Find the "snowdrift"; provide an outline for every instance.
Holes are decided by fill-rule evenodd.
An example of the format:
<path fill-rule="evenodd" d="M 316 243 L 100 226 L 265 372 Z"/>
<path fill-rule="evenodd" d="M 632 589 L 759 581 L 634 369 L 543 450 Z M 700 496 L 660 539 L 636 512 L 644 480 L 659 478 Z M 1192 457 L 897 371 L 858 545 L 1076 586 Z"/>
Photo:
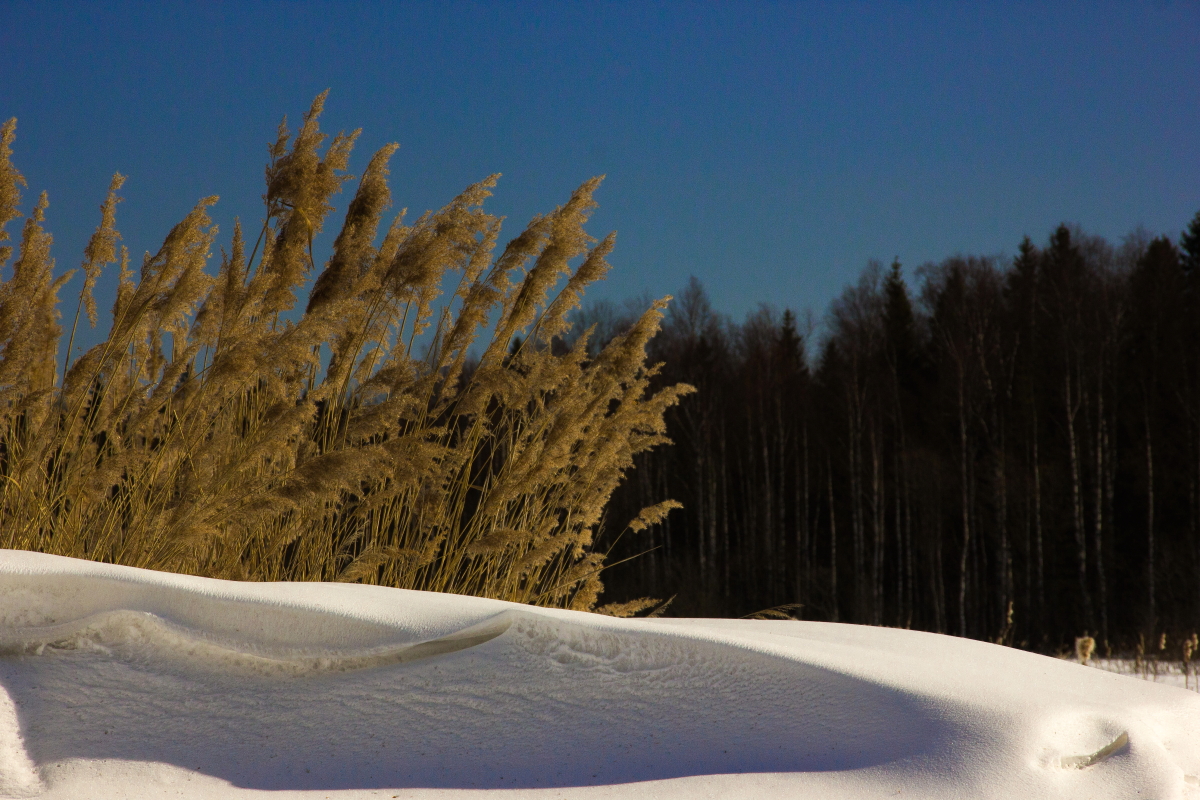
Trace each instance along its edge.
<path fill-rule="evenodd" d="M 985 643 L 910 631 L 810 622 L 699 620 L 626 620 L 463 597 L 355 585 L 237 583 L 166 574 L 23 552 L 0 551 L 0 796 L 60 798 L 475 798 L 486 796 L 544 798 L 830 797 L 1033 798 L 1200 797 L 1200 695 Z"/>

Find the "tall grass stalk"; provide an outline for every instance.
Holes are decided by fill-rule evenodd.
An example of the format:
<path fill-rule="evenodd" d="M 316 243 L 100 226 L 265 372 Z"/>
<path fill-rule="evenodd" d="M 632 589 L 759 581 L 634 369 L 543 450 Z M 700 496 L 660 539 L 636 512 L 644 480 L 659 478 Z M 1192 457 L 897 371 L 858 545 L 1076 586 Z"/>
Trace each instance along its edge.
<path fill-rule="evenodd" d="M 62 331 L 57 296 L 71 274 L 54 279 L 44 193 L 25 221 L 11 271 L 0 284 L 0 545 L 154 569 L 241 580 L 357 581 L 583 609 L 597 604 L 603 555 L 590 547 L 610 495 L 638 453 L 664 443 L 663 412 L 691 388 L 681 384 L 651 393 L 644 347 L 658 329 L 665 301 L 655 302 L 630 330 L 590 357 L 584 335 L 569 350 L 554 346 L 586 286 L 604 276 L 614 236 L 595 241 L 584 231 L 599 178 L 585 182 L 564 205 L 536 219 L 496 254 L 502 221 L 482 210 L 497 175 L 469 187 L 443 208 L 406 225 L 403 211 L 380 229 L 390 202 L 387 165 L 397 146 L 386 145 L 367 164 L 326 264 L 314 280 L 302 313 L 295 307 L 315 270 L 313 247 L 340 190 L 357 132 L 329 138 L 317 128 L 325 95 L 317 97 L 295 136 L 281 123 L 266 173 L 265 218 L 249 256 L 238 224 L 214 278 L 205 272 L 218 233 L 207 212 L 218 198 L 203 198 L 134 273 L 114 223 L 123 177 L 115 175 L 86 255 L 65 362 L 57 360 Z M 81 312 L 96 324 L 94 289 L 104 267 L 119 268 L 109 338 L 69 362 Z M 3 226 L 17 217 L 23 178 L 11 164 L 15 119 L 0 133 L 0 243 L 8 239 Z M 669 502 L 646 510 L 630 527 L 653 524 L 675 505 Z M 3 246 L 0 268 L 13 258 L 13 247 Z M 467 355 L 478 340 L 483 356 Z M 611 607 L 627 614 L 637 603 Z"/>

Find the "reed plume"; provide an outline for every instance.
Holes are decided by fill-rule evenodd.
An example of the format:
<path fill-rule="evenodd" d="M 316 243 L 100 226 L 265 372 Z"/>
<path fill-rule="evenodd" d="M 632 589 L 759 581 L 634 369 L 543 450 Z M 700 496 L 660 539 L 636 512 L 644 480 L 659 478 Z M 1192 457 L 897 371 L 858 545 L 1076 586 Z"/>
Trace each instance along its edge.
<path fill-rule="evenodd" d="M 609 497 L 640 452 L 666 443 L 662 414 L 691 387 L 648 388 L 657 368 L 646 364 L 646 345 L 657 331 L 666 300 L 654 303 L 631 329 L 591 356 L 585 334 L 565 353 L 555 346 L 585 288 L 606 273 L 614 236 L 595 241 L 584 230 L 601 179 L 588 180 L 558 209 L 536 218 L 495 256 L 502 222 L 482 209 L 499 176 L 491 176 L 409 225 L 402 212 L 383 225 L 391 199 L 386 176 L 396 145 L 384 146 L 367 164 L 324 268 L 317 271 L 312 250 L 343 185 L 357 131 L 328 140 L 318 127 L 325 95 L 317 97 L 293 138 L 284 121 L 268 153 L 264 222 L 250 245 L 237 222 L 215 277 L 205 271 L 219 232 L 208 214 L 217 197 L 202 198 L 135 275 L 115 224 L 123 176 L 114 175 L 82 267 L 84 276 L 63 362 L 58 294 L 70 275 L 54 280 L 44 194 L 26 220 L 11 275 L 0 283 L 0 545 L 115 563 L 230 579 L 357 581 L 591 610 L 600 598 L 603 555 L 590 547 Z M 70 360 L 81 315 L 96 325 L 94 289 L 107 266 L 120 264 L 108 339 Z M 14 119 L 0 128 L 0 242 L 18 211 L 23 178 L 11 164 Z M 634 532 L 661 520 L 676 503 L 649 507 L 629 524 Z M 605 609 L 627 614 L 656 603 L 636 600 Z M 303 313 L 293 310 L 311 279 Z M 0 247 L 0 268 L 14 254 Z"/>

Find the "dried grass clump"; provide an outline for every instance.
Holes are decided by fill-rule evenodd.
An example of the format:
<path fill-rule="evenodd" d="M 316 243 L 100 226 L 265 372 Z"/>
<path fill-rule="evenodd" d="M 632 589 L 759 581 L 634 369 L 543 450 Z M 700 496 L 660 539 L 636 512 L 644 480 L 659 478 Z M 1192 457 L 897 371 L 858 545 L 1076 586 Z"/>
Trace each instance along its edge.
<path fill-rule="evenodd" d="M 325 95 L 319 96 L 294 137 L 281 125 L 267 171 L 266 218 L 249 255 L 238 225 L 215 279 L 203 271 L 218 233 L 207 213 L 217 197 L 202 199 L 135 275 L 114 224 L 122 176 L 115 175 L 83 263 L 84 281 L 71 330 L 72 343 L 81 309 L 95 325 L 94 285 L 106 264 L 121 265 L 111 333 L 56 376 L 57 346 L 62 335 L 56 297 L 69 275 L 54 281 L 44 193 L 26 221 L 11 275 L 0 287 L 0 546 L 229 579 L 357 581 L 581 609 L 595 607 L 603 556 L 589 548 L 607 500 L 637 453 L 664 443 L 663 412 L 691 387 L 679 385 L 651 394 L 644 347 L 657 330 L 665 301 L 656 302 L 629 331 L 589 358 L 584 335 L 565 355 L 551 348 L 585 287 L 605 274 L 614 236 L 596 242 L 583 231 L 599 179 L 586 182 L 557 210 L 538 217 L 494 258 L 501 220 L 481 210 L 497 176 L 470 187 L 442 209 L 405 225 L 402 212 L 377 236 L 391 196 L 386 181 L 393 144 L 372 157 L 302 314 L 290 313 L 314 270 L 313 246 L 340 188 L 357 133 L 328 139 L 317 127 Z M 14 119 L 0 136 L 0 228 L 16 217 L 23 178 L 10 164 Z M 498 320 L 477 364 L 468 361 L 468 350 L 491 320 Z M 650 508 L 633 523 L 635 528 L 661 519 L 666 506 Z M 13 251 L 2 247 L 0 268 Z"/>
<path fill-rule="evenodd" d="M 1079 663 L 1084 665 L 1088 664 L 1095 648 L 1095 642 L 1094 638 L 1085 634 L 1085 636 L 1076 638 L 1075 643 L 1076 656 Z"/>
<path fill-rule="evenodd" d="M 1185 678 L 1185 688 L 1190 688 L 1191 663 L 1194 655 L 1200 647 L 1200 637 L 1197 633 L 1193 632 L 1190 637 L 1184 639 L 1182 645 L 1182 668 Z"/>

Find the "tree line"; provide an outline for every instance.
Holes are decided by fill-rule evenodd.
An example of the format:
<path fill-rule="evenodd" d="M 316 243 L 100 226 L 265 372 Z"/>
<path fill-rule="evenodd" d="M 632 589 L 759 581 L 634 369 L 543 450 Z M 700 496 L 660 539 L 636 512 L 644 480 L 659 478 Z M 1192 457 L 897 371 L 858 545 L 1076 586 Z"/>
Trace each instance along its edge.
<path fill-rule="evenodd" d="M 1200 218 L 1199 213 L 1178 241 L 1136 232 L 1117 245 L 1062 224 L 1042 247 L 1025 238 L 1014 259 L 960 255 L 917 268 L 911 286 L 900 263 L 872 264 L 831 305 L 820 337 L 793 313 L 762 306 L 739 324 L 718 313 L 695 278 L 673 303 L 650 352 L 663 386 L 685 381 L 699 390 L 667 413 L 667 432 L 675 446 L 639 454 L 636 468 L 613 497 L 599 545 L 610 553 L 605 582 L 609 597 L 674 597 L 671 615 L 736 617 L 785 604 L 800 604 L 799 616 L 815 619 L 924 629 L 1051 650 L 1086 632 L 1116 649 L 1164 632 L 1188 633 L 1200 623 Z M 684 503 L 660 526 L 634 535 L 617 522 L 666 497 Z M 623 328 L 623 312 L 603 302 L 581 311 L 576 328 L 596 325 L 597 345 Z"/>

